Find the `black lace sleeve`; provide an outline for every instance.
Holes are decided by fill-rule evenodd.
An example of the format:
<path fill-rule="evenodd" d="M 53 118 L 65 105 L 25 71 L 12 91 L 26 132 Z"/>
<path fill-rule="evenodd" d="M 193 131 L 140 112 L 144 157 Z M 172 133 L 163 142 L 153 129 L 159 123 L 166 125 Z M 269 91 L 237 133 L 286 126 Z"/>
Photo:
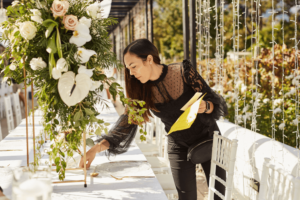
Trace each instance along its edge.
<path fill-rule="evenodd" d="M 223 97 L 220 95 L 214 92 L 207 84 L 201 76 L 192 65 L 192 63 L 188 60 L 184 60 L 183 63 L 183 74 L 186 84 L 187 84 L 193 88 L 195 92 L 199 92 L 206 93 L 206 94 L 203 99 L 206 101 L 209 101 L 213 103 L 214 107 L 212 113 L 208 114 L 204 113 L 203 115 L 210 118 L 217 120 L 222 116 L 226 116 L 228 114 L 228 110 L 227 105 Z"/>
<path fill-rule="evenodd" d="M 109 132 L 108 135 L 103 135 L 102 138 L 97 140 L 97 142 L 104 140 L 104 139 L 108 141 L 110 145 L 108 150 L 107 150 L 106 154 L 109 158 L 111 155 L 115 155 L 124 153 L 128 150 L 131 143 L 135 137 L 135 136 L 137 129 L 137 125 L 133 124 L 128 124 L 128 115 L 124 114 L 122 115 L 121 115 L 116 123 Z"/>

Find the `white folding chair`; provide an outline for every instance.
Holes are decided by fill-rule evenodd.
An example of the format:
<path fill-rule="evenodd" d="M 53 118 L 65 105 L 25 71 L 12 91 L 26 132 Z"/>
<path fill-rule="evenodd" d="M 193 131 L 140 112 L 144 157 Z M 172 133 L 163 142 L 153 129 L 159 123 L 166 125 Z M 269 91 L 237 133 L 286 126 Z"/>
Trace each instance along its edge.
<path fill-rule="evenodd" d="M 300 179 L 298 176 L 297 178 L 291 175 L 286 173 L 281 169 L 276 169 L 274 165 L 270 164 L 270 160 L 269 158 L 265 158 L 264 162 L 263 167 L 260 185 L 260 189 L 259 193 L 258 200 L 299 200 L 300 196 Z"/>
<path fill-rule="evenodd" d="M 10 131 L 14 129 L 14 121 L 12 109 L 11 103 L 11 99 L 10 96 L 6 96 L 5 98 L 4 96 L 4 100 L 6 115 L 7 123 L 8 127 L 8 131 Z"/>
<path fill-rule="evenodd" d="M 221 199 L 226 200 L 231 200 L 232 186 L 233 185 L 234 167 L 236 158 L 237 144 L 238 140 L 231 140 L 220 135 L 218 135 L 218 131 L 214 131 L 213 147 L 212 151 L 211 168 L 210 174 L 209 189 L 208 198 L 209 200 L 213 200 L 214 198 L 214 194 L 217 194 Z M 224 181 L 216 175 L 216 166 L 218 166 L 225 170 L 227 175 L 226 181 Z M 226 187 L 225 192 L 225 196 L 215 189 L 215 183 L 216 179 L 218 181 Z"/>
<path fill-rule="evenodd" d="M 151 166 L 152 169 L 155 174 L 163 173 L 167 173 L 171 174 L 170 166 L 168 158 L 168 154 L 167 150 L 168 140 L 166 136 L 165 138 L 164 145 L 164 149 L 163 156 L 157 156 L 159 157 L 151 156 L 146 156 L 146 158 L 148 162 Z"/>
<path fill-rule="evenodd" d="M 22 117 L 20 105 L 19 97 L 18 93 L 15 93 L 14 92 L 13 97 L 14 106 L 13 106 L 16 118 L 16 124 L 19 125 L 21 123 L 22 119 Z"/>
<path fill-rule="evenodd" d="M 0 125 L 0 142 L 3 138 L 2 131 L 1 122 Z"/>
<path fill-rule="evenodd" d="M 147 132 L 147 141 L 145 142 L 140 142 L 140 135 L 139 130 L 137 135 L 136 133 L 136 142 L 138 146 L 142 152 L 145 156 L 148 155 L 159 155 L 159 148 L 157 147 L 161 145 L 159 143 L 155 144 L 154 145 L 152 141 L 149 140 L 154 138 L 152 137 L 154 136 L 150 136 L 151 134 L 153 135 L 153 132 L 154 128 L 153 128 L 148 129 L 153 131 L 151 132 Z M 151 119 L 151 123 L 147 123 L 148 126 L 152 126 L 154 127 L 154 121 L 152 120 Z M 156 136 L 156 142 L 161 142 L 157 140 L 157 134 Z"/>

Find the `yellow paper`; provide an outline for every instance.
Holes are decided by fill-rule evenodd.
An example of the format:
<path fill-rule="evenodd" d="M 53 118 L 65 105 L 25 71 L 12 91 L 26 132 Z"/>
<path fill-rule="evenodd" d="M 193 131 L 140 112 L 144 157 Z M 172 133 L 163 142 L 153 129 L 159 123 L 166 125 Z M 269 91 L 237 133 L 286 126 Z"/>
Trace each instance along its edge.
<path fill-rule="evenodd" d="M 170 130 L 168 134 L 170 134 L 173 132 L 183 130 L 190 128 L 193 123 L 195 120 L 197 116 L 198 110 L 200 106 L 202 100 L 205 95 L 205 93 L 201 98 L 194 103 L 188 108 L 185 111 L 177 120 L 173 125 Z"/>
<path fill-rule="evenodd" d="M 180 110 L 184 111 L 188 108 L 194 103 L 195 103 L 202 94 L 201 92 L 196 92 L 194 96 L 183 106 Z"/>

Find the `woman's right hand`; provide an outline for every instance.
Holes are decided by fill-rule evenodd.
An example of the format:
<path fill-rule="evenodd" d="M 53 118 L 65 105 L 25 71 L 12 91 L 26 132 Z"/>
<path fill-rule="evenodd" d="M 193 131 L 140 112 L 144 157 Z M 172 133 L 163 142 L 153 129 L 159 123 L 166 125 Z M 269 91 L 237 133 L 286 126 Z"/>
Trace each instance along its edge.
<path fill-rule="evenodd" d="M 109 147 L 109 142 L 107 140 L 103 140 L 98 144 L 94 145 L 87 153 L 86 151 L 86 159 L 87 163 L 86 165 L 86 169 L 90 169 L 89 168 L 94 159 L 96 155 L 96 154 L 100 152 L 108 149 Z M 79 166 L 80 168 L 84 168 L 84 158 L 82 155 L 81 160 Z"/>

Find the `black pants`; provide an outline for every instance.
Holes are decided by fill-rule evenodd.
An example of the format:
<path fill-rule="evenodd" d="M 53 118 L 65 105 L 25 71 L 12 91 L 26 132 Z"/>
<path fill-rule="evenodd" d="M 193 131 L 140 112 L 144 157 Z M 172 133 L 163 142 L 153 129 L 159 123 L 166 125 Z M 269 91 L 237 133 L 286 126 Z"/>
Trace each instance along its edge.
<path fill-rule="evenodd" d="M 173 141 L 169 140 L 168 147 L 168 152 L 171 169 L 175 184 L 178 192 L 179 200 L 197 200 L 197 194 L 196 173 L 196 165 L 191 162 L 192 161 L 187 161 L 187 152 L 188 148 L 174 143 Z M 204 171 L 208 185 L 209 185 L 209 177 L 211 164 L 211 160 L 210 160 L 202 164 L 202 167 Z M 217 176 L 221 178 L 225 181 L 226 179 L 226 171 L 221 168 L 217 166 L 216 171 Z M 217 181 L 215 183 L 215 187 L 221 194 L 225 195 L 225 186 Z M 218 200 L 220 199 L 215 193 L 214 200 Z"/>

